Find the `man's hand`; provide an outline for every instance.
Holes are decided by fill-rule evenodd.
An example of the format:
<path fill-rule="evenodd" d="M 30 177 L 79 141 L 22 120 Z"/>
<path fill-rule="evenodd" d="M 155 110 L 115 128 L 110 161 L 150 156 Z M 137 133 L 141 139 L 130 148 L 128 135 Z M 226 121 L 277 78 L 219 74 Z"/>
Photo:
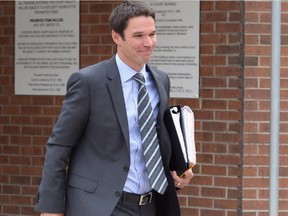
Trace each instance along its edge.
<path fill-rule="evenodd" d="M 175 187 L 180 188 L 182 188 L 189 184 L 190 180 L 194 177 L 194 175 L 192 171 L 192 169 L 190 169 L 184 173 L 183 177 L 179 177 L 176 172 L 177 171 L 173 171 L 172 174 L 173 180 L 174 178 Z"/>
<path fill-rule="evenodd" d="M 40 216 L 64 216 L 64 214 L 62 213 L 55 213 L 57 214 L 53 213 L 41 213 Z"/>

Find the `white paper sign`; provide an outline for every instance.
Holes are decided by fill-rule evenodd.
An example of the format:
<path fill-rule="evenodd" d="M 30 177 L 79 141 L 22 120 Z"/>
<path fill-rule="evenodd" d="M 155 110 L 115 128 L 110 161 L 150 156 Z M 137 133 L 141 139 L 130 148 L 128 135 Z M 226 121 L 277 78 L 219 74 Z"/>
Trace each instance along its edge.
<path fill-rule="evenodd" d="M 65 1 L 43 1 L 15 1 L 15 12 L 16 16 L 15 27 L 15 94 L 22 95 L 64 95 L 66 92 L 66 83 L 71 74 L 79 69 L 79 1 L 75 0 Z"/>
<path fill-rule="evenodd" d="M 153 56 L 149 63 L 150 65 L 168 73 L 171 81 L 171 97 L 176 98 L 199 98 L 199 27 L 200 5 L 199 0 L 187 1 L 160 1 L 154 0 L 152 1 L 144 1 L 156 11 L 157 43 Z"/>

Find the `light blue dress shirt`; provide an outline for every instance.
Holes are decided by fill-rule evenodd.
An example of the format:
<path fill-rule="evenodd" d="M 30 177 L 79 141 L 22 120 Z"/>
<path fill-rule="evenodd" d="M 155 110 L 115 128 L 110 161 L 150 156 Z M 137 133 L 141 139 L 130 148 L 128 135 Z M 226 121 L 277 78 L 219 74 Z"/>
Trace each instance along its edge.
<path fill-rule="evenodd" d="M 127 65 L 116 54 L 116 61 L 119 71 L 123 90 L 126 109 L 128 120 L 129 131 L 130 151 L 130 161 L 131 161 L 127 179 L 124 187 L 124 191 L 132 193 L 141 194 L 151 191 L 151 187 L 149 183 L 148 176 L 144 160 L 143 151 L 141 140 L 140 130 L 138 122 L 137 100 L 138 92 L 138 83 L 132 77 L 138 72 Z M 145 84 L 150 98 L 154 116 L 156 122 L 158 114 L 159 95 L 157 90 L 155 81 L 153 80 L 151 75 L 146 71 L 146 65 L 139 71 L 144 75 L 145 79 Z"/>

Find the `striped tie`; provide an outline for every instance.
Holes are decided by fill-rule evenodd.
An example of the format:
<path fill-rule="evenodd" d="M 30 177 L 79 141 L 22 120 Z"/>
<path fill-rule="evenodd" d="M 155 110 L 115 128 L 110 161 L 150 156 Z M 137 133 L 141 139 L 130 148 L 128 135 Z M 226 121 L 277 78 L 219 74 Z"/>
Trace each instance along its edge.
<path fill-rule="evenodd" d="M 138 96 L 138 115 L 140 128 L 140 132 L 143 146 L 144 156 L 151 188 L 158 192 L 158 193 L 163 194 L 168 184 L 167 181 L 162 162 L 159 146 L 156 130 L 156 127 L 154 121 L 152 108 L 149 97 L 148 93 L 146 90 L 144 76 L 140 73 L 136 73 L 133 78 L 137 81 L 139 85 Z"/>

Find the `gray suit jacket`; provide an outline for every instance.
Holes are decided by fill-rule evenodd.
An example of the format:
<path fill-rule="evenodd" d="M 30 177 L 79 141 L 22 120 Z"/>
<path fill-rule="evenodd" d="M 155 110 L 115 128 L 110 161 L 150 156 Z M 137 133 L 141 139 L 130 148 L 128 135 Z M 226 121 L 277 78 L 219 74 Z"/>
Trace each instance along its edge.
<path fill-rule="evenodd" d="M 39 188 L 35 210 L 42 212 L 65 212 L 65 216 L 109 216 L 115 207 L 121 195 L 128 173 L 130 161 L 128 123 L 119 72 L 116 64 L 115 57 L 110 59 L 82 69 L 71 76 L 67 84 L 67 93 L 65 97 L 60 115 L 46 146 L 46 153 L 41 183 Z M 171 153 L 170 139 L 163 121 L 164 112 L 168 106 L 170 82 L 166 73 L 148 68 L 155 80 L 160 97 L 159 112 L 157 130 L 164 165 L 169 184 L 164 195 L 156 195 L 157 209 L 157 215 L 170 216 L 176 216 L 180 215 L 179 205 L 173 181 L 168 167 Z"/>

